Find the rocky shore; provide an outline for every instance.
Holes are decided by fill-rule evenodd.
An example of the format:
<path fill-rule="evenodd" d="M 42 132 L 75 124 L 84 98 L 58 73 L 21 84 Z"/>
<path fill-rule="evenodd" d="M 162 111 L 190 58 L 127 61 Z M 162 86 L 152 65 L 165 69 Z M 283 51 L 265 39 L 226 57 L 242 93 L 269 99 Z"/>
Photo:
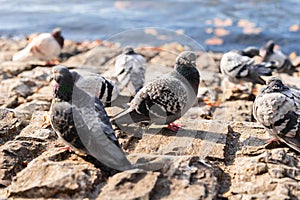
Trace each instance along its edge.
<path fill-rule="evenodd" d="M 51 67 L 43 62 L 11 62 L 14 53 L 26 46 L 27 40 L 0 39 L 0 189 L 0 199 L 19 198 L 100 199 L 255 199 L 298 199 L 300 195 L 300 154 L 283 145 L 271 144 L 266 145 L 265 141 L 271 137 L 255 122 L 251 114 L 253 95 L 239 92 L 221 91 L 222 76 L 219 71 L 219 63 L 222 53 L 206 52 L 198 51 L 198 64 L 202 82 L 199 90 L 198 101 L 179 121 L 184 126 L 176 133 L 154 125 L 145 131 L 136 126 L 125 127 L 127 131 L 116 129 L 116 134 L 129 160 L 137 168 L 123 172 L 119 172 L 109 169 L 90 157 L 59 149 L 64 146 L 51 127 L 42 127 L 44 113 L 49 110 L 52 94 L 48 79 Z M 67 40 L 59 59 L 60 63 L 73 69 L 103 74 L 108 74 L 113 66 L 115 57 L 122 51 L 120 45 L 103 41 L 77 42 Z M 143 54 L 147 60 L 146 82 L 172 69 L 177 53 L 189 48 L 178 43 L 171 43 L 158 47 L 136 47 L 137 52 Z M 278 75 L 290 86 L 300 89 L 299 76 Z M 117 107 L 107 108 L 108 115 L 112 116 L 121 110 Z M 300 57 L 291 53 L 292 63 L 299 67 Z"/>

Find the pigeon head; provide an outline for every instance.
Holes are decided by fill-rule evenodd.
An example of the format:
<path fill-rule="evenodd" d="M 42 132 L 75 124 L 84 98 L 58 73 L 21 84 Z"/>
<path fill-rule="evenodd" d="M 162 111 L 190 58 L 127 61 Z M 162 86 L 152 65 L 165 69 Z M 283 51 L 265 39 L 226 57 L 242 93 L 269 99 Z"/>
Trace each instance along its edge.
<path fill-rule="evenodd" d="M 127 55 L 134 54 L 135 53 L 133 48 L 131 47 L 125 47 L 122 52 L 123 52 L 123 54 Z"/>
<path fill-rule="evenodd" d="M 263 90 L 263 93 L 267 93 L 282 92 L 288 90 L 289 90 L 289 88 L 283 84 L 283 83 L 280 78 L 276 77 L 271 77 L 267 82 L 267 88 L 266 86 Z"/>
<path fill-rule="evenodd" d="M 275 42 L 273 40 L 269 40 L 264 46 L 263 48 L 267 53 L 270 52 L 268 53 L 273 53 L 273 50 L 275 46 Z"/>
<path fill-rule="evenodd" d="M 55 28 L 54 30 L 53 28 L 52 35 L 58 43 L 59 44 L 62 49 L 64 45 L 64 39 L 62 35 L 61 34 L 61 29 L 59 28 Z"/>
<path fill-rule="evenodd" d="M 247 56 L 251 58 L 253 58 L 255 56 L 259 56 L 260 52 L 260 50 L 258 48 L 250 46 L 250 47 L 245 48 L 242 52 L 243 57 L 244 56 Z"/>
<path fill-rule="evenodd" d="M 174 68 L 174 70 L 185 78 L 190 84 L 194 90 L 197 95 L 200 79 L 200 76 L 198 71 L 196 67 L 196 61 L 197 57 L 195 53 L 191 51 L 184 51 L 176 58 L 176 62 Z"/>
<path fill-rule="evenodd" d="M 195 53 L 191 51 L 185 51 L 180 54 L 179 55 L 176 59 L 176 65 L 180 66 L 191 67 L 196 67 L 196 61 L 197 57 Z"/>
<path fill-rule="evenodd" d="M 67 67 L 60 65 L 54 66 L 51 72 L 51 77 L 50 79 L 52 82 L 54 97 L 58 98 L 65 101 L 70 101 L 71 99 L 73 90 L 74 82 L 72 74 Z"/>

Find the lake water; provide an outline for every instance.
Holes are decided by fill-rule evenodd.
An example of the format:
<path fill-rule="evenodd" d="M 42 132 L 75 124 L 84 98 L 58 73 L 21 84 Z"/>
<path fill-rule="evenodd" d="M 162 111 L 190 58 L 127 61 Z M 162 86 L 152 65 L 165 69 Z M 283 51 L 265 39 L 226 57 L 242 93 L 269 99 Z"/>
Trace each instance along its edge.
<path fill-rule="evenodd" d="M 191 0 L 179 0 L 173 1 L 169 0 L 153 1 L 101 1 L 91 0 L 87 1 L 81 0 L 64 1 L 60 0 L 55 1 L 45 0 L 0 0 L 0 36 L 5 37 L 20 37 L 35 32 L 47 32 L 56 27 L 61 27 L 65 38 L 78 41 L 85 40 L 105 39 L 130 43 L 150 42 L 155 46 L 169 41 L 176 40 L 180 42 L 185 40 L 186 36 L 193 38 L 204 50 L 225 51 L 235 48 L 243 48 L 250 45 L 259 47 L 269 39 L 275 40 L 281 47 L 284 52 L 288 53 L 295 52 L 300 55 L 300 33 L 299 29 L 300 19 L 300 0 L 246 0 L 233 1 L 227 0 L 205 0 L 201 1 Z M 153 29 L 148 27 L 157 27 L 158 31 Z"/>

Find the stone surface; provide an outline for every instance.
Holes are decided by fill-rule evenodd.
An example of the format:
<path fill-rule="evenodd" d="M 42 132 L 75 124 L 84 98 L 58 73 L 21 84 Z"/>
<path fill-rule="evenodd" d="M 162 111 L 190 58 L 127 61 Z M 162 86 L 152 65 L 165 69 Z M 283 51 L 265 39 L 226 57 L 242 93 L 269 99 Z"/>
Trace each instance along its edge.
<path fill-rule="evenodd" d="M 148 171 L 137 169 L 123 172 L 115 175 L 108 180 L 107 184 L 103 187 L 98 199 L 138 199 L 136 198 L 145 199 L 186 199 L 187 197 L 190 199 L 212 199 L 216 198 L 218 193 L 217 180 L 214 174 L 213 167 L 197 157 L 183 156 L 185 157 L 171 156 L 160 156 L 134 155 L 130 158 L 136 161 L 134 162 L 137 166 L 148 165 Z M 161 166 L 154 165 L 154 160 L 158 164 L 160 160 Z M 149 163 L 146 161 L 150 161 L 151 165 L 154 168 L 149 167 Z M 151 172 L 155 170 L 160 172 Z"/>
<path fill-rule="evenodd" d="M 104 47 L 105 46 L 99 46 L 88 51 L 77 55 L 72 57 L 65 62 L 64 65 L 82 70 L 89 72 L 99 73 L 103 73 L 107 68 L 106 64 L 109 65 L 108 61 L 112 58 L 118 55 L 121 51 L 120 49 Z"/>
<path fill-rule="evenodd" d="M 101 171 L 97 169 L 91 164 L 86 162 L 84 163 L 77 161 L 82 159 L 75 156 L 69 159 L 69 153 L 65 152 L 56 153 L 54 152 L 47 152 L 38 158 L 29 163 L 27 167 L 19 173 L 17 175 L 8 189 L 9 191 L 9 197 L 42 198 L 88 198 L 92 197 L 92 193 L 96 186 L 101 181 Z"/>
<path fill-rule="evenodd" d="M 300 170 L 298 154 L 283 144 L 265 143 L 271 137 L 262 127 L 256 123 L 251 115 L 252 103 L 256 93 L 262 86 L 257 85 L 253 91 L 254 95 L 249 93 L 251 86 L 244 86 L 244 91 L 231 89 L 224 91 L 219 65 L 223 53 L 197 51 L 197 63 L 202 78 L 198 94 L 198 102 L 181 118 L 175 122 L 183 125 L 178 132 L 173 132 L 161 126 L 153 125 L 146 129 L 135 124 L 126 127 L 114 128 L 119 141 L 128 158 L 136 169 L 120 172 L 108 168 L 94 158 L 75 152 L 63 151 L 64 144 L 57 136 L 49 124 L 42 126 L 52 98 L 52 89 L 49 83 L 49 75 L 52 67 L 44 63 L 22 63 L 10 61 L 11 56 L 20 49 L 24 48 L 31 38 L 27 39 L 17 40 L 0 38 L 0 189 L 0 199 L 12 198 L 19 199 L 25 198 L 92 199 L 233 199 L 296 199 L 300 197 L 299 178 Z M 120 45 L 101 40 L 76 42 L 67 40 L 58 61 L 80 71 L 88 71 L 109 75 L 116 57 L 121 51 Z M 178 43 L 171 43 L 156 47 L 134 47 L 137 51 L 145 56 L 147 61 L 146 82 L 171 71 L 178 53 L 189 48 Z M 279 74 L 283 81 L 295 88 L 300 88 L 298 73 L 291 76 Z M 105 108 L 111 117 L 122 111 L 128 101 L 128 97 L 124 96 L 119 100 L 125 103 L 122 108 L 117 107 Z M 293 59 L 294 64 L 299 61 L 299 56 L 295 55 Z M 255 60 L 259 62 L 261 58 L 255 56 Z"/>
<path fill-rule="evenodd" d="M 272 198 L 281 199 L 295 199 L 300 196 L 300 188 L 299 184 L 300 178 L 300 174 L 299 157 L 294 154 L 287 154 L 288 149 L 278 148 L 279 149 L 267 150 L 257 155 L 257 156 L 237 158 L 232 168 L 233 175 L 231 189 L 232 195 L 231 199 L 268 199 Z"/>
<path fill-rule="evenodd" d="M 6 141 L 11 140 L 17 135 L 19 134 L 21 130 L 25 127 L 28 122 L 17 117 L 15 117 L 15 113 L 11 110 L 5 109 L 0 109 L 0 145 L 3 145 Z"/>
<path fill-rule="evenodd" d="M 34 67 L 33 66 L 27 63 L 21 62 L 5 61 L 7 62 L 2 62 L 0 65 L 0 71 L 2 71 L 8 73 L 12 75 L 17 75 L 26 70 L 30 70 Z"/>
<path fill-rule="evenodd" d="M 147 172 L 142 170 L 134 169 L 132 170 L 126 171 L 115 175 L 109 179 L 106 185 L 102 189 L 101 193 L 98 198 L 99 199 L 116 200 L 120 199 L 124 199 L 133 200 L 138 198 L 145 199 L 150 199 L 150 194 L 154 187 L 157 181 L 158 177 L 160 173 L 156 172 Z"/>
<path fill-rule="evenodd" d="M 14 140 L 12 141 L 6 142 L 5 144 L 0 147 L 0 167 L 1 165 L 0 174 L 0 184 L 3 188 L 3 186 L 8 186 L 10 183 L 12 179 L 16 174 L 16 173 L 20 171 L 26 167 L 28 162 L 29 162 L 40 154 L 42 150 L 44 145 L 39 142 L 20 141 L 16 141 Z"/>

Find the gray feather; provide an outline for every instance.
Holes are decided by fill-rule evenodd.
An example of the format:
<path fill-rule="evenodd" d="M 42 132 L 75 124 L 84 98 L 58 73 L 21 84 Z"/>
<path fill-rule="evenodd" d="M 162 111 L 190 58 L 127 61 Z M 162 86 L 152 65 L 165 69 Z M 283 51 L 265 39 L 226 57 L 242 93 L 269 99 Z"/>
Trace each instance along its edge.
<path fill-rule="evenodd" d="M 256 120 L 266 128 L 270 134 L 286 144 L 292 148 L 300 152 L 300 98 L 299 91 L 294 90 L 284 85 L 280 79 L 276 78 L 272 78 L 268 81 L 268 85 L 261 89 L 254 102 L 253 107 L 253 114 Z"/>
<path fill-rule="evenodd" d="M 151 82 L 142 88 L 136 95 L 130 103 L 130 107 L 113 118 L 113 123 L 120 124 L 126 124 L 142 122 L 161 124 L 167 124 L 172 122 L 179 118 L 195 103 L 197 95 L 200 78 L 199 73 L 195 66 L 196 60 L 196 55 L 191 52 L 184 52 L 177 57 L 175 66 L 174 67 L 174 71 L 159 78 Z"/>
<path fill-rule="evenodd" d="M 53 67 L 53 79 L 57 82 L 58 86 L 56 89 L 55 96 L 52 102 L 50 111 L 51 117 L 51 125 L 58 135 L 62 138 L 65 143 L 78 150 L 93 156 L 94 157 L 104 164 L 114 169 L 123 170 L 129 169 L 131 166 L 120 146 L 115 135 L 106 112 L 100 100 L 94 96 L 90 95 L 75 85 L 73 77 L 70 71 L 66 67 L 60 66 Z M 72 84 L 71 91 L 68 86 L 67 90 L 62 90 L 65 83 Z M 67 93 L 62 96 L 61 93 Z M 66 97 L 63 99 L 59 97 Z"/>
<path fill-rule="evenodd" d="M 120 90 L 121 91 L 125 90 L 129 91 L 130 95 L 133 96 L 142 88 L 144 84 L 146 67 L 146 62 L 145 58 L 141 55 L 134 52 L 133 48 L 129 47 L 128 47 L 123 50 L 123 52 L 121 55 L 117 56 L 115 64 L 115 75 L 114 75 L 117 80 L 117 84 Z"/>
<path fill-rule="evenodd" d="M 276 63 L 267 62 L 258 64 L 255 64 L 253 59 L 247 56 L 244 56 L 240 54 L 240 52 L 235 51 L 231 51 L 229 52 L 224 54 L 222 57 L 220 65 L 221 71 L 224 76 L 230 81 L 234 83 L 240 83 L 244 81 L 249 82 L 261 84 L 265 84 L 265 81 L 260 77 L 263 76 L 268 76 L 272 75 L 272 71 L 271 67 Z"/>
<path fill-rule="evenodd" d="M 280 73 L 286 73 L 290 75 L 291 75 L 295 72 L 298 72 L 293 65 L 290 60 L 288 56 L 284 54 L 281 50 L 276 50 L 274 49 L 275 45 L 275 42 L 272 40 L 270 40 L 263 46 L 261 50 L 261 54 L 263 54 L 263 60 L 264 62 L 268 62 L 273 61 L 277 63 L 275 70 L 276 71 Z"/>

